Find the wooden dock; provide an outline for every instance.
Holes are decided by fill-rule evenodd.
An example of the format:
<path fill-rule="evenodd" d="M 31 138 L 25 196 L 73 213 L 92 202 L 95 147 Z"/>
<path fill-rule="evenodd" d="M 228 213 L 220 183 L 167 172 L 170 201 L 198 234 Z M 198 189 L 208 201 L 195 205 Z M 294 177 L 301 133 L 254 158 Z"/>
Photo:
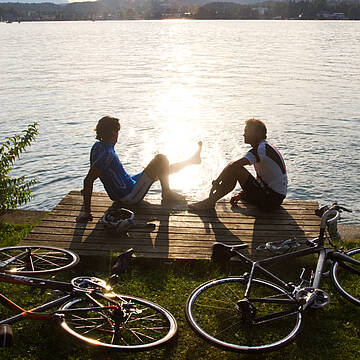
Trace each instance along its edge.
<path fill-rule="evenodd" d="M 126 234 L 113 231 L 104 227 L 100 220 L 106 210 L 110 208 L 121 207 L 121 204 L 113 203 L 105 193 L 94 193 L 92 199 L 93 221 L 84 224 L 76 223 L 75 219 L 82 209 L 82 197 L 79 191 L 71 191 L 31 232 L 23 241 L 21 245 L 28 245 L 32 244 L 59 247 L 73 250 L 81 255 L 108 255 L 111 251 L 121 252 L 131 247 L 135 249 L 137 256 L 153 258 L 190 259 L 208 259 L 211 255 L 211 245 L 215 242 L 221 242 L 229 244 L 240 244 L 245 243 L 249 245 L 248 254 L 257 255 L 256 246 L 271 241 L 283 240 L 294 236 L 301 241 L 315 237 L 318 233 L 320 220 L 313 212 L 318 208 L 318 203 L 314 201 L 285 201 L 281 208 L 271 213 L 260 212 L 253 206 L 240 203 L 239 207 L 231 207 L 228 201 L 219 201 L 214 211 L 204 211 L 197 213 L 187 212 L 187 203 L 161 204 L 161 200 L 148 198 L 140 204 L 131 208 L 135 214 L 135 220 L 140 223 L 150 223 L 155 225 L 155 229 L 143 228 L 134 228 Z"/>

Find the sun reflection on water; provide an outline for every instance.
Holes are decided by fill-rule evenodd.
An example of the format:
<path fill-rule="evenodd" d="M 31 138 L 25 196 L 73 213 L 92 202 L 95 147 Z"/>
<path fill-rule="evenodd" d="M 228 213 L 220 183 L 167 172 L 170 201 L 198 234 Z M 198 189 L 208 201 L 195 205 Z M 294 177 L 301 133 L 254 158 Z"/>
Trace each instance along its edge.
<path fill-rule="evenodd" d="M 156 142 L 149 139 L 143 139 L 144 146 L 143 150 L 144 158 L 148 163 L 156 152 L 166 154 L 171 163 L 182 161 L 193 155 L 198 148 L 198 141 L 203 141 L 202 161 L 201 165 L 192 165 L 175 174 L 170 177 L 170 183 L 172 188 L 185 194 L 190 194 L 197 198 L 202 198 L 208 195 L 211 182 L 229 161 L 239 156 L 244 150 L 238 136 L 234 137 L 233 128 L 220 127 L 214 132 L 204 125 L 205 121 L 202 117 L 206 114 L 206 118 L 210 121 L 220 115 L 212 112 L 209 100 L 205 101 L 196 91 L 196 87 L 189 84 L 183 84 L 178 82 L 171 85 L 167 92 L 161 93 L 155 101 L 156 105 L 149 117 L 159 126 Z M 226 144 L 224 144 L 223 131 L 228 132 L 228 136 L 225 135 Z M 225 146 L 231 148 L 230 152 L 223 152 Z M 155 191 L 157 194 L 159 189 L 155 185 Z M 159 117 L 164 120 L 159 121 Z"/>
<path fill-rule="evenodd" d="M 192 86 L 176 83 L 171 86 L 166 93 L 160 95 L 154 110 L 154 116 L 163 118 L 164 120 L 160 122 L 159 136 L 158 141 L 160 144 L 160 149 L 151 149 L 150 154 L 157 150 L 167 155 L 171 163 L 182 161 L 190 157 L 197 149 L 198 140 L 202 140 L 201 135 L 201 126 L 198 120 L 200 116 L 198 98 L 193 92 Z M 184 169 L 180 172 L 172 175 L 170 181 L 172 187 L 185 193 L 198 186 L 200 176 L 201 166 L 191 166 Z"/>

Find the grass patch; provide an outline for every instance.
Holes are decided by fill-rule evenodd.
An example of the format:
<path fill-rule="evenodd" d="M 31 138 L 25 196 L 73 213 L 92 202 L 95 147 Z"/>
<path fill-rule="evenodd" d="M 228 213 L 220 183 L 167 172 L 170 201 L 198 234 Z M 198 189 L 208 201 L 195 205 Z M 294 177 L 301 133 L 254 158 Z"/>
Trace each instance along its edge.
<path fill-rule="evenodd" d="M 0 222 L 0 247 L 5 247 L 17 245 L 31 230 L 35 225 L 36 224 L 32 224 L 12 225 L 14 224 Z"/>
<path fill-rule="evenodd" d="M 234 263 L 227 267 L 223 268 L 209 261 L 166 261 L 143 259 L 138 258 L 133 261 L 130 269 L 122 275 L 114 287 L 117 293 L 129 294 L 153 301 L 167 309 L 176 317 L 178 324 L 178 335 L 176 341 L 163 348 L 141 353 L 125 353 L 100 351 L 88 348 L 70 338 L 59 328 L 52 324 L 23 321 L 13 325 L 15 347 L 8 349 L 0 349 L 0 358 L 5 360 L 10 359 L 51 359 L 55 360 L 72 359 L 195 359 L 333 359 L 353 360 L 360 358 L 360 309 L 342 298 L 327 279 L 323 278 L 322 289 L 331 296 L 331 304 L 322 310 L 307 314 L 304 323 L 304 328 L 295 342 L 280 351 L 262 355 L 244 355 L 223 351 L 210 345 L 194 334 L 187 324 L 184 313 L 184 307 L 188 296 L 197 286 L 209 279 L 241 274 L 245 269 L 242 264 Z M 103 259 L 94 258 L 82 258 L 80 263 L 76 268 L 52 277 L 58 280 L 67 280 L 80 275 L 93 275 L 104 279 L 108 277 L 111 264 L 109 259 Z M 49 299 L 48 295 L 35 290 L 29 292 L 25 287 L 7 284 L 0 284 L 0 291 L 22 306 L 29 308 Z M 302 266 L 314 265 L 313 258 L 291 262 L 293 271 L 289 271 L 289 264 L 274 269 L 286 275 L 290 279 L 298 279 Z M 18 231 L 15 239 L 20 239 L 30 230 L 25 226 L 12 226 L 8 227 L 10 238 Z M 7 309 L 0 305 L 0 319 L 10 316 Z M 348 247 L 360 247 L 359 242 L 352 242 Z"/>

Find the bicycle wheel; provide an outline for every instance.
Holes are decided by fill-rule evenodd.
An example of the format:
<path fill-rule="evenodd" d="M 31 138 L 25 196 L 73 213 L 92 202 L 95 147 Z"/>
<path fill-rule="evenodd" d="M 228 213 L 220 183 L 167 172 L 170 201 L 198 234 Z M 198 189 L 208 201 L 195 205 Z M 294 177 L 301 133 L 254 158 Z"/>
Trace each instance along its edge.
<path fill-rule="evenodd" d="M 63 329 L 73 336 L 91 345 L 118 350 L 138 351 L 151 349 L 164 344 L 172 339 L 176 333 L 177 329 L 177 324 L 175 318 L 169 312 L 158 305 L 149 301 L 130 296 L 111 294 L 103 294 L 95 293 L 83 298 L 76 298 L 63 305 L 60 310 L 67 310 L 64 315 L 61 325 Z"/>
<path fill-rule="evenodd" d="M 253 353 L 271 351 L 292 342 L 301 329 L 302 315 L 298 310 L 297 302 L 283 289 L 266 281 L 258 279 L 253 279 L 249 298 L 245 300 L 244 295 L 248 280 L 242 277 L 230 277 L 211 281 L 201 285 L 191 293 L 187 301 L 185 311 L 186 317 L 192 329 L 203 338 L 213 344 L 227 350 Z"/>
<path fill-rule="evenodd" d="M 360 306 L 360 247 L 346 252 L 346 255 L 350 256 L 353 259 L 359 261 L 359 264 L 355 264 L 345 261 L 338 261 L 333 263 L 331 268 L 330 275 L 331 280 L 342 296 L 354 304 Z"/>
<path fill-rule="evenodd" d="M 12 247 L 0 248 L 0 270 L 6 273 L 10 273 L 22 275 L 41 274 L 50 273 L 63 270 L 68 269 L 76 265 L 79 261 L 78 255 L 68 250 L 53 247 L 35 246 L 14 246 Z"/>

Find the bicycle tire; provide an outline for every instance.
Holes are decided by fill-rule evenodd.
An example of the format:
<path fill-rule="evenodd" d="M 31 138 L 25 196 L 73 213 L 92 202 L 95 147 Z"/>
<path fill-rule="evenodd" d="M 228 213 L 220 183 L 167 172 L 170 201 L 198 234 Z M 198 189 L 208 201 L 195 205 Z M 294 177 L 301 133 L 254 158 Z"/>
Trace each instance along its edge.
<path fill-rule="evenodd" d="M 258 353 L 275 350 L 292 342 L 302 328 L 302 314 L 299 310 L 295 300 L 284 290 L 276 285 L 260 279 L 252 279 L 251 296 L 246 302 L 243 297 L 248 281 L 243 277 L 230 277 L 206 282 L 193 291 L 188 298 L 185 309 L 186 319 L 195 333 L 212 344 L 226 350 L 230 350 L 235 352 Z M 270 316 L 278 313 L 280 311 L 289 311 L 288 316 L 282 318 L 278 317 L 271 320 Z"/>
<path fill-rule="evenodd" d="M 360 306 L 360 266 L 340 261 L 337 261 L 332 264 L 331 268 L 330 275 L 331 280 L 335 286 L 342 296 L 354 304 Z M 346 254 L 356 260 L 360 261 L 360 248 L 356 248 L 346 252 Z"/>
<path fill-rule="evenodd" d="M 72 251 L 54 247 L 49 247 L 32 245 L 30 246 L 16 246 L 0 248 L 0 272 L 22 275 L 33 275 L 51 273 L 65 270 L 74 267 L 79 261 L 79 256 Z"/>
<path fill-rule="evenodd" d="M 102 348 L 127 351 L 140 351 L 152 349 L 163 345 L 173 339 L 177 331 L 177 322 L 170 312 L 158 305 L 149 301 L 131 296 L 112 294 L 102 294 L 92 293 L 91 297 L 104 306 L 110 306 L 112 308 L 102 309 L 96 306 L 93 310 L 94 305 L 89 299 L 85 297 L 73 299 L 62 306 L 60 310 L 69 310 L 63 314 L 61 325 L 64 330 L 72 336 L 90 345 Z M 80 314 L 74 309 L 81 308 Z M 118 305 L 119 312 L 114 309 Z"/>

